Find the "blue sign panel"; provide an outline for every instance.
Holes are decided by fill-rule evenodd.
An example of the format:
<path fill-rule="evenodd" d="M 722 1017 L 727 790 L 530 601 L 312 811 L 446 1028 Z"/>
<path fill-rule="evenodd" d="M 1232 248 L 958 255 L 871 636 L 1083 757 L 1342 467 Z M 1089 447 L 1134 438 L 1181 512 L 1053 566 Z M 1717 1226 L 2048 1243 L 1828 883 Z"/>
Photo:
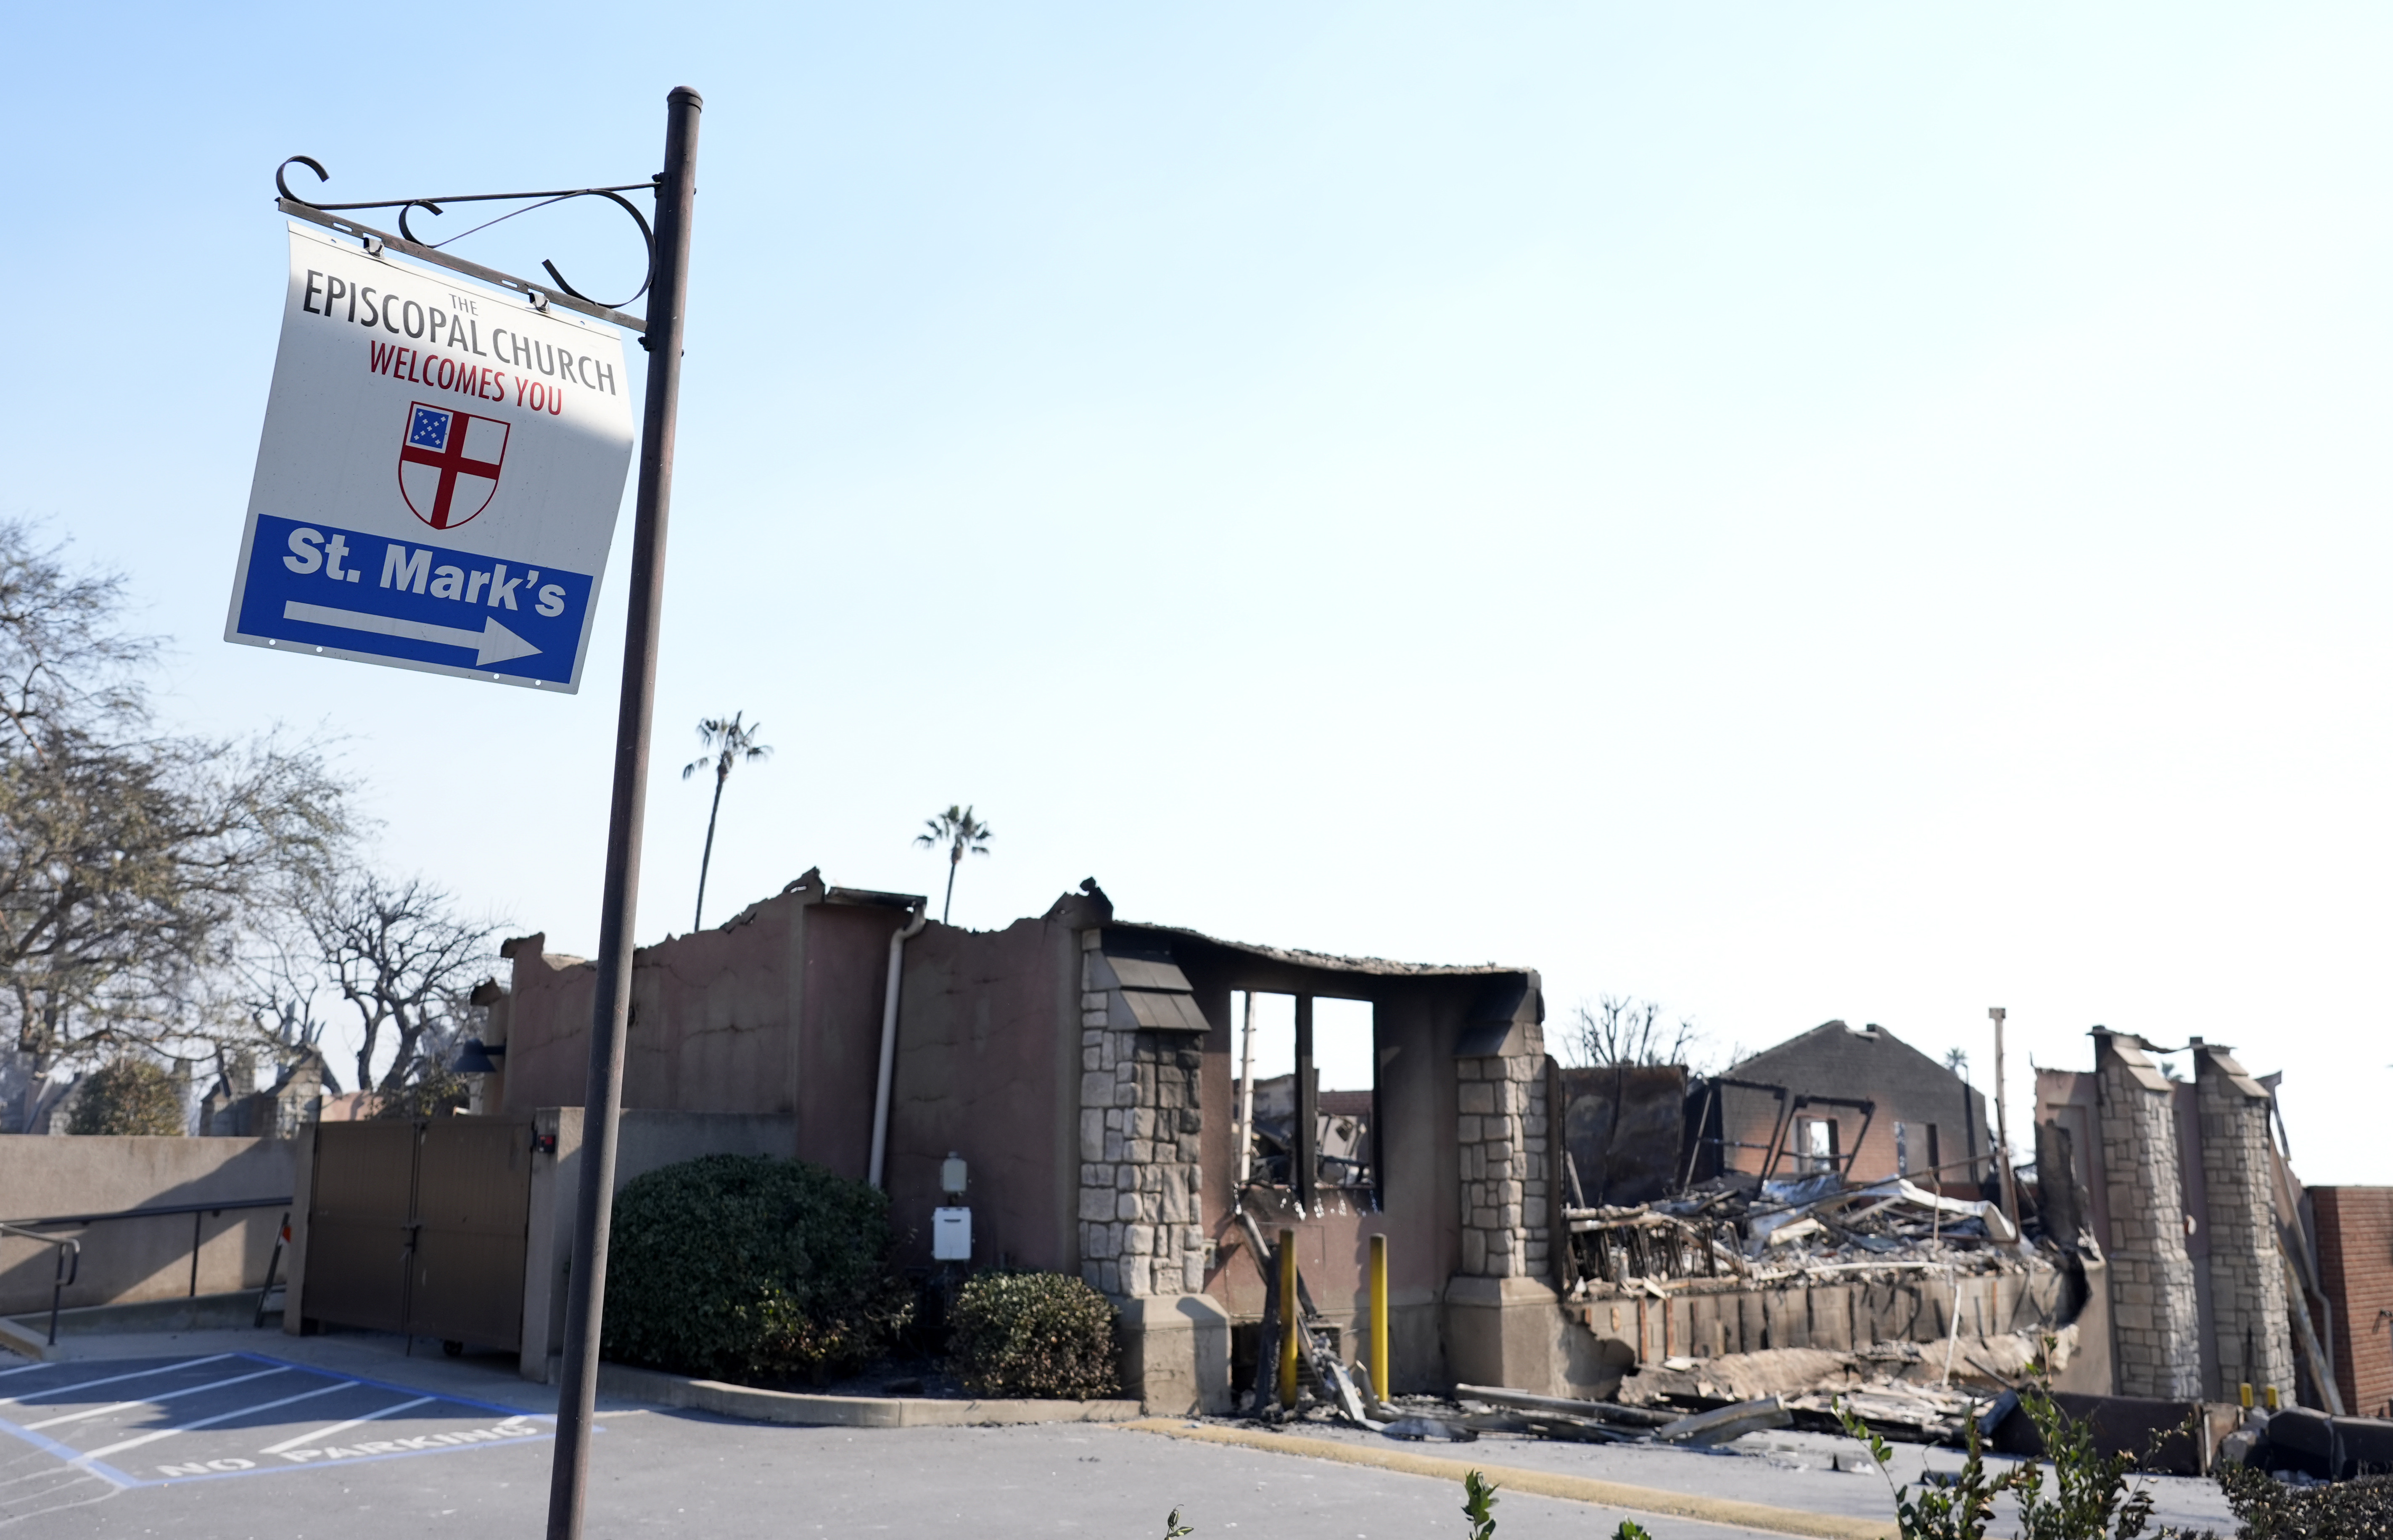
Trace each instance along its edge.
<path fill-rule="evenodd" d="M 228 610 L 226 639 L 237 644 L 570 693 L 577 688 L 628 468 L 634 434 L 621 337 L 611 329 L 392 260 L 386 253 L 293 225 L 282 330 Z"/>
<path fill-rule="evenodd" d="M 428 542 L 391 540 L 322 523 L 308 523 L 260 515 L 240 598 L 239 629 L 245 636 L 349 656 L 481 671 L 496 675 L 560 684 L 571 681 L 595 582 L 592 575 L 494 559 Z"/>

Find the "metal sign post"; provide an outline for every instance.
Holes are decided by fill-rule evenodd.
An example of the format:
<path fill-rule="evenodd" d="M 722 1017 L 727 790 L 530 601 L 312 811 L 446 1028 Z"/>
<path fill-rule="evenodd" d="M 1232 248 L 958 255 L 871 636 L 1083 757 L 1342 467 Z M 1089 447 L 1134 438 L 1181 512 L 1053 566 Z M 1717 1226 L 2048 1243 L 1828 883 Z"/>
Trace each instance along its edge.
<path fill-rule="evenodd" d="M 603 1308 L 682 353 L 700 96 L 686 85 L 669 92 L 663 170 L 647 184 L 320 205 L 294 196 L 284 177 L 292 164 L 328 176 L 315 160 L 293 156 L 276 174 L 280 211 L 333 235 L 294 228 L 294 265 L 275 403 L 271 400 L 228 639 L 460 675 L 573 687 L 621 489 L 621 458 L 607 490 L 601 450 L 615 447 L 601 404 L 619 394 L 604 347 L 557 309 L 638 333 L 650 355 L 639 444 L 634 529 L 576 1221 L 548 1528 L 552 1540 L 577 1540 L 582 1522 Z M 553 289 L 450 254 L 410 229 L 412 209 L 440 215 L 443 203 L 519 202 L 536 208 L 580 197 L 603 197 L 631 215 L 649 250 L 649 275 L 625 305 L 649 294 L 645 320 L 588 297 L 544 262 Z M 437 294 L 438 277 L 388 262 L 393 254 L 464 275 L 506 294 Z M 396 236 L 343 216 L 361 209 L 398 209 Z M 621 193 L 654 190 L 654 228 Z M 403 420 L 382 411 L 388 386 L 405 394 Z M 328 509 L 355 521 L 333 529 Z"/>
<path fill-rule="evenodd" d="M 2000 1206 L 2016 1236 L 2019 1233 L 2020 1220 L 2016 1184 L 2007 1138 L 2004 1032 L 2007 1011 L 2006 1008 L 1990 1008 L 1988 1013 L 1994 1026 L 1995 1074 L 1995 1107 Z"/>
<path fill-rule="evenodd" d="M 683 85 L 669 94 L 664 168 L 657 187 L 657 256 L 645 343 L 650 352 L 639 460 L 629 603 L 592 1031 L 581 1170 L 547 1533 L 551 1540 L 579 1540 L 583 1512 L 599 1350 L 625 1039 L 630 1003 L 635 915 L 682 351 L 689 239 L 701 100 L 698 91 Z"/>

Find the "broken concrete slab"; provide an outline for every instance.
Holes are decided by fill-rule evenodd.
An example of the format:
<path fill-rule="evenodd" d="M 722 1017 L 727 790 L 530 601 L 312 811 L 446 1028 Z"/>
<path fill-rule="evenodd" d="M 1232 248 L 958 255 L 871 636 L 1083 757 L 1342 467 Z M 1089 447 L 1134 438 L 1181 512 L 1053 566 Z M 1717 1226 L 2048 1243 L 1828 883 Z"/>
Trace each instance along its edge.
<path fill-rule="evenodd" d="M 1654 1431 L 1655 1442 L 1690 1443 L 1700 1446 L 1726 1441 L 1746 1433 L 1790 1426 L 1794 1417 L 1784 1401 L 1773 1395 L 1680 1418 Z"/>

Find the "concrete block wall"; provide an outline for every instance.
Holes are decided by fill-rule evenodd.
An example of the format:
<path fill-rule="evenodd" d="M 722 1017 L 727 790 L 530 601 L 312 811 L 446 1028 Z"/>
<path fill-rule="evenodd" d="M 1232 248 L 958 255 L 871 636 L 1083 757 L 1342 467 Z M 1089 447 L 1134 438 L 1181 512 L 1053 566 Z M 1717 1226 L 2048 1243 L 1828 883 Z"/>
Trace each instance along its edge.
<path fill-rule="evenodd" d="M 1115 1026 L 1104 982 L 1094 972 L 1102 932 L 1083 931 L 1079 1223 L 1082 1277 L 1117 1300 L 1200 1293 L 1204 1284 L 1205 1239 L 1199 1207 L 1200 1035 Z"/>
<path fill-rule="evenodd" d="M 1678 1356 L 1706 1358 L 1791 1348 L 1850 1351 L 1878 1342 L 1945 1343 L 1955 1325 L 1964 1337 L 2061 1328 L 2073 1318 L 2077 1301 L 2070 1278 L 2058 1269 L 2040 1264 L 2028 1272 L 1911 1273 L 1888 1278 L 1807 1286 L 1735 1286 L 1679 1289 L 1660 1299 L 1628 1293 L 1593 1297 L 1570 1307 L 1601 1343 L 1620 1345 L 1607 1355 L 1616 1363 L 1649 1364 Z"/>
<path fill-rule="evenodd" d="M 2277 1248 L 2272 1183 L 2269 1095 L 2222 1047 L 2203 1047 L 2195 1056 L 2202 1168 L 2207 1198 L 2208 1258 L 2217 1383 L 2204 1389 L 2214 1400 L 2235 1401 L 2239 1385 L 2251 1384 L 2256 1395 L 2271 1385 L 2289 1397 L 2295 1384 L 2285 1271 Z"/>
<path fill-rule="evenodd" d="M 25 1220 L 294 1195 L 294 1142 L 268 1138 L 0 1135 L 0 1220 Z M 132 1302 L 256 1287 L 262 1283 L 284 1210 L 277 1207 L 111 1220 L 51 1233 L 79 1239 L 82 1247 L 77 1281 L 62 1297 L 66 1308 Z M 54 1246 L 17 1237 L 0 1237 L 0 1314 L 48 1308 L 58 1256 Z"/>
<path fill-rule="evenodd" d="M 2100 1134 L 2110 1216 L 2109 1255 L 2119 1394 L 2179 1400 L 2202 1396 L 2202 1348 L 2194 1270 L 2186 1247 L 2186 1227 L 2170 1083 L 2149 1054 L 2149 1045 L 2138 1037 L 2096 1031 Z"/>
<path fill-rule="evenodd" d="M 1543 1077 L 1542 1046 L 1536 1053 L 1457 1057 L 1462 1273 L 1469 1276 L 1543 1278 L 1550 1272 L 1550 1123 Z"/>

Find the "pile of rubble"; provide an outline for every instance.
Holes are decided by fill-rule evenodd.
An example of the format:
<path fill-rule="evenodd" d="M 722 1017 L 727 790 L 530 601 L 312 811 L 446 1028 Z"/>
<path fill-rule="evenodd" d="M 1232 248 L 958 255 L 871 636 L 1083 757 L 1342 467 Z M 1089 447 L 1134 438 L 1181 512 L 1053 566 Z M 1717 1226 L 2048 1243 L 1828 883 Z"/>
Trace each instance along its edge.
<path fill-rule="evenodd" d="M 1966 1334 L 1951 1292 L 1963 1276 L 2052 1269 L 2058 1249 L 2028 1242 L 1997 1204 L 1938 1193 L 1903 1178 L 1852 1184 L 1832 1171 L 1778 1182 L 1733 1173 L 1648 1205 L 1566 1207 L 1575 1301 L 1659 1300 L 1808 1284 L 1890 1283 L 1914 1291 L 1942 1274 L 1949 1326 L 1937 1341 L 1873 1341 L 1844 1351 L 1789 1346 L 1641 1362 L 1602 1401 L 1536 1397 L 1487 1387 L 1460 1387 L 1463 1431 L 1504 1430 L 1589 1441 L 1710 1443 L 1780 1426 L 1835 1432 L 1848 1410 L 1886 1438 L 1950 1443 L 2002 1420 L 2051 1340 L 2048 1369 L 2063 1368 L 2075 1347 L 2075 1326 L 2042 1322 L 1997 1335 Z"/>
<path fill-rule="evenodd" d="M 1969 1423 L 2007 1415 L 2016 1389 L 2032 1377 L 2047 1337 L 2052 1344 L 2048 1366 L 2064 1368 L 2075 1351 L 2076 1328 L 2073 1324 L 2049 1333 L 2022 1331 L 1988 1337 L 1954 1335 L 1944 1345 L 1883 1341 L 1850 1353 L 1804 1349 L 1768 1350 L 1714 1359 L 1672 1358 L 1643 1366 L 1624 1379 L 1614 1396 L 1622 1405 L 1689 1411 L 1778 1400 L 1795 1426 L 1820 1431 L 1836 1431 L 1841 1404 L 1883 1436 L 1906 1442 L 1960 1442 Z"/>
<path fill-rule="evenodd" d="M 2003 1421 L 2036 1368 L 2063 1369 L 2075 1349 L 2076 1328 L 2033 1312 L 1981 1333 L 1963 1331 L 1962 1279 L 2043 1271 L 2033 1288 L 1980 1283 L 1975 1297 L 2053 1303 L 2059 1248 L 2026 1240 L 1997 1204 L 1945 1194 L 1902 1178 L 1850 1185 L 1833 1171 L 1779 1182 L 1732 1173 L 1656 1202 L 1633 1206 L 1571 1206 L 1563 1211 L 1575 1279 L 1570 1297 L 1593 1326 L 1601 1300 L 1615 1328 L 1636 1338 L 1638 1362 L 1602 1400 L 1544 1396 L 1492 1387 L 1458 1386 L 1455 1403 L 1380 1401 L 1365 1377 L 1342 1368 L 1306 1297 L 1299 1323 L 1265 1317 L 1263 1364 L 1276 1363 L 1284 1333 L 1295 1336 L 1302 1379 L 1321 1412 L 1400 1438 L 1462 1440 L 1491 1432 L 1589 1442 L 1707 1446 L 1773 1428 L 1837 1432 L 1848 1411 L 1887 1439 L 1955 1443 Z M 1648 1360 L 1647 1305 L 1661 1300 L 1667 1319 L 1695 1307 L 1724 1322 L 1736 1312 L 1727 1297 L 1793 1293 L 1850 1283 L 1876 1286 L 1880 1299 L 1910 1299 L 1916 1320 L 1924 1300 L 1942 1295 L 1933 1340 L 1862 1341 L 1844 1351 L 1801 1346 L 1733 1351 L 1712 1337 L 1710 1356 L 1678 1356 L 1662 1328 L 1662 1357 Z M 1298 1410 L 1269 1409 L 1260 1373 L 1255 1411 L 1274 1416 Z M 1848 1342 L 1861 1336 L 1870 1318 L 1856 1306 Z M 1258 1233 L 1249 1236 L 1259 1259 L 1267 1253 Z"/>
<path fill-rule="evenodd" d="M 1981 1271 L 2017 1264 L 2022 1237 L 1997 1204 L 1941 1194 L 1902 1178 L 1848 1186 L 1833 1172 L 1793 1181 L 1762 1182 L 1743 1174 L 1716 1179 L 1667 1200 L 1630 1207 L 1574 1207 L 1563 1210 L 1582 1296 L 1592 1286 L 1699 1277 L 1733 1277 L 1758 1283 L 1849 1271 L 1934 1268 Z"/>

